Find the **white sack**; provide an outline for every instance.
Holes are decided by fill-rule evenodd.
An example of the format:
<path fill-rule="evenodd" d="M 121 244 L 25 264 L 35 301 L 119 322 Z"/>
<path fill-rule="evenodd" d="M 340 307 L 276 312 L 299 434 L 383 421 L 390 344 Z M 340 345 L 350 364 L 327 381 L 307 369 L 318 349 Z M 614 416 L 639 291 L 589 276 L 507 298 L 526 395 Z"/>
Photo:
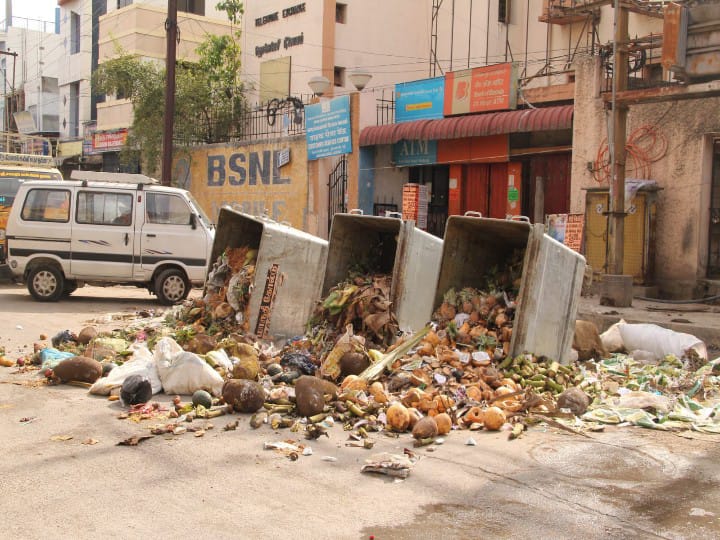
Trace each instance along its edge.
<path fill-rule="evenodd" d="M 673 331 L 654 324 L 627 324 L 617 324 L 626 350 L 630 351 L 639 349 L 653 353 L 658 360 L 669 354 L 675 355 L 678 359 L 682 357 L 689 348 L 695 350 L 700 358 L 707 360 L 707 348 L 703 341 L 692 335 Z"/>
<path fill-rule="evenodd" d="M 132 353 L 132 357 L 123 364 L 111 370 L 106 377 L 102 377 L 93 384 L 89 390 L 90 394 L 103 395 L 109 395 L 113 388 L 121 387 L 126 378 L 136 374 L 147 377 L 150 381 L 153 394 L 156 394 L 162 391 L 162 384 L 157 369 L 155 360 L 152 354 L 146 345 L 137 343 L 130 346 Z"/>
<path fill-rule="evenodd" d="M 158 341 L 154 353 L 157 368 L 165 393 L 170 394 L 192 394 L 198 390 L 205 390 L 216 396 L 221 395 L 224 380 L 215 370 L 196 354 L 184 351 L 172 338 L 166 337 Z"/>

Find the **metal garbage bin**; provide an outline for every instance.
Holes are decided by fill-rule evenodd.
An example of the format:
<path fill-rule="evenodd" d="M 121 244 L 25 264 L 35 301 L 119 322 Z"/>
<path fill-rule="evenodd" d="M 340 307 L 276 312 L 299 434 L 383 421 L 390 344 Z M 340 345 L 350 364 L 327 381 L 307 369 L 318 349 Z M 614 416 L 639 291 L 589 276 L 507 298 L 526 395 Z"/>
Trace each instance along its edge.
<path fill-rule="evenodd" d="M 256 334 L 279 340 L 301 335 L 305 332 L 305 326 L 320 295 L 328 250 L 328 241 L 265 217 L 249 215 L 226 206 L 220 209 L 210 261 L 215 262 L 226 249 L 246 246 L 258 250 L 255 268 L 255 277 L 249 304 L 249 329 Z"/>
<path fill-rule="evenodd" d="M 522 273 L 510 345 L 510 354 L 514 356 L 526 352 L 567 363 L 571 352 L 575 323 L 585 266 L 584 257 L 545 234 L 543 225 L 528 222 L 477 217 L 451 216 L 447 221 L 440 272 L 434 297 L 434 308 L 442 303 L 444 293 L 451 288 L 459 290 L 464 287 L 482 288 L 487 273 L 494 266 L 502 268 L 518 248 L 524 250 Z"/>
<path fill-rule="evenodd" d="M 417 330 L 426 324 L 431 318 L 434 299 L 434 292 L 439 270 L 443 243 L 441 239 L 417 228 L 414 221 L 405 221 L 392 217 L 369 216 L 352 213 L 339 213 L 334 215 L 329 238 L 329 248 L 322 294 L 323 298 L 329 293 L 330 289 L 348 278 L 350 272 L 360 260 L 370 258 L 369 270 L 375 273 L 392 274 L 391 299 L 400 328 L 404 330 Z"/>

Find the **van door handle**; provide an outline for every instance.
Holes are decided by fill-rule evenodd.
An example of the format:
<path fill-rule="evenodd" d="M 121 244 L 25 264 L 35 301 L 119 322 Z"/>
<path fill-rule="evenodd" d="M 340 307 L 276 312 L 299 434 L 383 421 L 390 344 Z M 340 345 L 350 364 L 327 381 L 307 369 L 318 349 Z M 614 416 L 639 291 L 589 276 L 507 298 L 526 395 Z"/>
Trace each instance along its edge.
<path fill-rule="evenodd" d="M 124 241 L 125 245 L 128 245 L 129 241 L 129 234 L 127 233 L 125 233 L 124 237 Z"/>
<path fill-rule="evenodd" d="M 146 234 L 147 237 L 150 237 L 155 238 L 156 236 L 156 234 Z"/>

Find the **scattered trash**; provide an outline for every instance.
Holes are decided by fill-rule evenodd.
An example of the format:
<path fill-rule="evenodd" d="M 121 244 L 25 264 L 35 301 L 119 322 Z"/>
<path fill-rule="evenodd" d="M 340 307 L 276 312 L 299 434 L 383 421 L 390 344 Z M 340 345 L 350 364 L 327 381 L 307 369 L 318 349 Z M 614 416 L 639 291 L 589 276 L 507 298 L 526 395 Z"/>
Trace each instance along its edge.
<path fill-rule="evenodd" d="M 53 435 L 55 436 L 51 436 L 50 440 L 55 441 L 65 441 L 72 440 L 74 437 L 71 435 Z"/>
<path fill-rule="evenodd" d="M 321 459 L 326 462 L 337 462 L 337 458 L 332 456 L 323 456 Z"/>
<path fill-rule="evenodd" d="M 147 403 L 152 396 L 152 388 L 150 380 L 146 376 L 138 374 L 134 374 L 127 377 L 122 384 L 120 397 L 123 403 L 128 406 Z"/>
<path fill-rule="evenodd" d="M 84 445 L 95 445 L 99 443 L 99 441 L 93 438 L 88 438 L 82 441 L 83 446 Z"/>
<path fill-rule="evenodd" d="M 361 469 L 361 472 L 370 473 L 376 473 L 404 479 L 408 477 L 411 469 L 416 461 L 416 459 L 411 459 L 407 454 L 402 455 L 386 453 L 378 454 L 367 460 Z"/>
<path fill-rule="evenodd" d="M 476 440 L 474 438 L 470 437 L 465 441 L 465 445 L 470 446 L 476 446 L 477 444 Z"/>
<path fill-rule="evenodd" d="M 146 440 L 153 438 L 153 435 L 142 435 L 130 437 L 121 441 L 116 444 L 119 446 L 136 446 L 140 443 Z"/>

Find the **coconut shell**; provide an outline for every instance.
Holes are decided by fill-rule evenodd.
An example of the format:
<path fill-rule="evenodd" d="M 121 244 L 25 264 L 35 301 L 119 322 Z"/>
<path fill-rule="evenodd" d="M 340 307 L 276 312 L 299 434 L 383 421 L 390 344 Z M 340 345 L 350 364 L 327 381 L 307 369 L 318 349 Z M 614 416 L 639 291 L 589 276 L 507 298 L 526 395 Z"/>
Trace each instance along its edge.
<path fill-rule="evenodd" d="M 234 313 L 232 306 L 226 302 L 222 302 L 216 306 L 213 310 L 213 319 L 223 319 L 228 317 Z"/>
<path fill-rule="evenodd" d="M 438 432 L 438 426 L 434 418 L 429 416 L 427 416 L 420 419 L 415 425 L 412 430 L 413 437 L 417 439 L 425 439 L 437 436 Z"/>
<path fill-rule="evenodd" d="M 557 399 L 557 404 L 558 408 L 562 408 L 569 409 L 574 415 L 579 416 L 583 415 L 586 411 L 589 405 L 590 401 L 587 395 L 583 391 L 576 387 L 571 387 L 560 394 Z"/>
<path fill-rule="evenodd" d="M 239 359 L 233 366 L 233 378 L 238 379 L 256 380 L 260 369 L 258 360 L 255 358 L 245 357 L 247 358 Z"/>
<path fill-rule="evenodd" d="M 438 435 L 446 435 L 451 431 L 452 427 L 452 420 L 450 416 L 446 413 L 440 413 L 433 418 L 437 425 L 438 431 Z"/>
<path fill-rule="evenodd" d="M 339 365 L 341 372 L 341 376 L 345 377 L 349 375 L 358 375 L 364 371 L 370 364 L 369 358 L 364 354 L 360 352 L 347 352 L 339 359 Z"/>
<path fill-rule="evenodd" d="M 503 410 L 498 407 L 490 407 L 482 411 L 482 422 L 487 430 L 499 430 L 506 421 L 506 416 Z"/>
<path fill-rule="evenodd" d="M 74 381 L 88 383 L 93 383 L 102 376 L 103 367 L 97 360 L 82 356 L 76 356 L 61 361 L 53 370 L 55 376 L 63 382 L 67 382 Z"/>
<path fill-rule="evenodd" d="M 370 385 L 369 391 L 373 398 L 377 403 L 388 403 L 388 397 L 381 382 L 375 382 Z"/>
<path fill-rule="evenodd" d="M 262 386 L 257 382 L 241 379 L 230 379 L 223 385 L 222 394 L 223 400 L 237 412 L 252 413 L 262 408 L 265 401 L 265 392 Z"/>
<path fill-rule="evenodd" d="M 97 337 L 98 333 L 97 328 L 89 326 L 82 329 L 78 335 L 77 341 L 80 344 L 86 345 L 87 344 Z"/>
<path fill-rule="evenodd" d="M 401 403 L 395 402 L 387 409 L 386 414 L 388 424 L 393 430 L 402 432 L 408 429 L 410 422 L 410 414 L 407 408 Z"/>
<path fill-rule="evenodd" d="M 306 417 L 314 416 L 323 412 L 325 405 L 325 395 L 330 395 L 331 399 L 337 399 L 337 387 L 328 381 L 312 376 L 300 376 L 295 383 L 295 388 L 296 406 L 298 415 Z"/>
<path fill-rule="evenodd" d="M 196 354 L 203 355 L 215 349 L 217 345 L 215 339 L 205 334 L 196 334 L 187 344 L 185 348 L 188 351 Z"/>

